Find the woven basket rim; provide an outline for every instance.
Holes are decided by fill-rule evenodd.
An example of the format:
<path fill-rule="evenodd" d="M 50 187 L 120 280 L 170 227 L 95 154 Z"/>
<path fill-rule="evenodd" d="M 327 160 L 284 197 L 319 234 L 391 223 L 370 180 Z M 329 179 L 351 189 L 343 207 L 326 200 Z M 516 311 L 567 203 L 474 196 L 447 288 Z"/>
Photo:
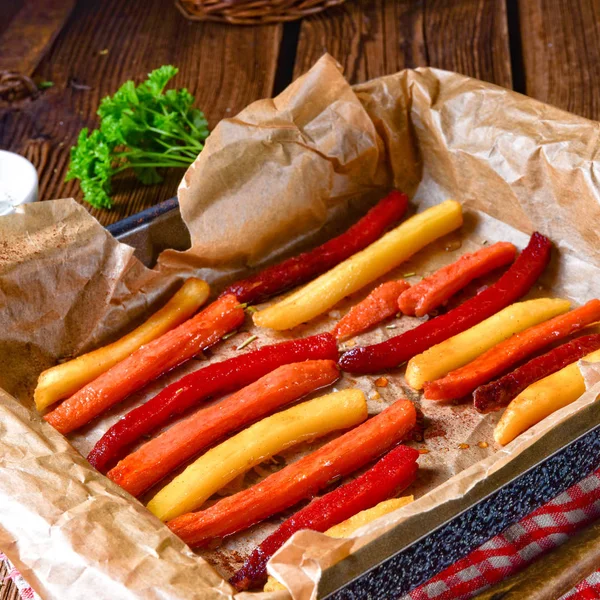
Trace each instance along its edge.
<path fill-rule="evenodd" d="M 207 7 L 203 6 L 207 0 L 175 0 L 175 5 L 185 18 L 192 21 L 201 22 L 206 21 L 224 23 L 235 25 L 248 25 L 271 24 L 296 20 L 308 16 L 316 14 L 328 8 L 342 4 L 346 0 L 307 0 L 294 2 L 294 0 L 220 0 Z M 295 8 L 290 5 L 298 2 L 308 6 Z M 191 6 L 197 7 L 195 11 L 190 10 Z"/>

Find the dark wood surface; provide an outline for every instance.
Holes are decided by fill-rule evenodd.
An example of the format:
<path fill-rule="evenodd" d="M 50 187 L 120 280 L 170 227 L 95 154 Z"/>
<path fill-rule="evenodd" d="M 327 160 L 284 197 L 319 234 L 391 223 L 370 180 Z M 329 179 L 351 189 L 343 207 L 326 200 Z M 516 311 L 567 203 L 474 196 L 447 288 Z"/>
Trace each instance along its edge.
<path fill-rule="evenodd" d="M 511 69 L 505 3 L 492 0 L 463 0 L 459 2 L 406 0 L 400 2 L 357 0 L 302 22 L 294 74 L 298 75 L 305 71 L 326 51 L 333 55 L 343 66 L 346 77 L 353 83 L 360 82 L 409 67 L 432 66 L 455 71 L 507 87 L 512 87 Z"/>
<path fill-rule="evenodd" d="M 40 80 L 53 81 L 55 86 L 42 92 L 37 99 L 24 101 L 0 111 L 0 147 L 23 154 L 35 164 L 39 171 L 41 200 L 68 197 L 82 198 L 77 181 L 64 182 L 69 160 L 69 149 L 83 127 L 94 127 L 97 123 L 95 112 L 102 97 L 113 93 L 128 78 L 140 80 L 152 69 L 167 63 L 176 65 L 180 71 L 173 85 L 189 88 L 204 111 L 211 127 L 224 116 L 235 114 L 253 100 L 271 95 L 282 31 L 282 25 L 271 25 L 253 28 L 189 22 L 166 0 L 83 0 L 78 3 L 57 39 L 35 71 Z M 163 183 L 149 187 L 139 185 L 134 177 L 123 177 L 115 185 L 115 207 L 112 211 L 89 209 L 104 225 L 116 221 L 174 195 L 182 173 L 179 169 L 167 173 Z M 4 68 L 0 51 L 0 69 Z"/>
<path fill-rule="evenodd" d="M 6 11 L 6 18 L 5 25 L 9 23 L 8 19 L 10 16 L 10 26 L 5 26 L 0 36 L 0 50 L 2 57 L 2 68 L 8 70 L 31 76 L 61 31 L 76 4 L 76 0 L 45 0 L 40 7 L 38 0 L 24 0 L 20 5 L 12 0 L 6 0 L 6 7 L 1 10 Z"/>
<path fill-rule="evenodd" d="M 520 2 L 519 9 L 526 91 L 530 95 L 543 101 L 595 120 L 600 120 L 600 0 L 529 0 Z"/>
<path fill-rule="evenodd" d="M 114 91 L 127 78 L 141 79 L 147 72 L 167 62 L 180 68 L 175 85 L 189 87 L 213 127 L 221 118 L 233 115 L 253 100 L 274 95 L 328 50 L 342 65 L 352 84 L 409 67 L 429 65 L 459 72 L 514 89 L 589 118 L 600 119 L 600 0 L 350 0 L 340 7 L 293 23 L 255 27 L 239 27 L 186 21 L 169 0 L 0 0 L 0 69 L 20 69 L 38 81 L 53 81 L 54 86 L 40 93 L 38 97 L 0 106 L 0 148 L 24 154 L 38 167 L 41 199 L 73 196 L 80 202 L 82 197 L 76 182 L 64 183 L 71 146 L 82 126 L 95 127 L 98 100 Z M 117 182 L 113 211 L 89 209 L 105 225 L 174 195 L 182 172 L 173 169 L 161 184 L 145 187 L 126 177 Z M 14 600 L 15 588 L 8 580 L 0 590 L 0 600 Z M 30 35 L 34 23 L 36 35 Z"/>
<path fill-rule="evenodd" d="M 20 600 L 20 595 L 18 590 L 12 579 L 10 579 L 10 570 L 8 567 L 7 563 L 0 563 L 0 600 Z"/>

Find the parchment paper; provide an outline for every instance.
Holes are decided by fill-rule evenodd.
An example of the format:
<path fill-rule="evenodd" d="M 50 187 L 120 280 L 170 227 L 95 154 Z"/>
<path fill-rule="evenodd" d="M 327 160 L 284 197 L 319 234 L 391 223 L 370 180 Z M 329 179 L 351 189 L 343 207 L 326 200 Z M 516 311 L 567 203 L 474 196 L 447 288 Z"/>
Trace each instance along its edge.
<path fill-rule="evenodd" d="M 257 101 L 234 118 L 221 121 L 179 187 L 181 209 L 193 239 L 190 252 L 163 252 L 157 269 L 150 271 L 133 258 L 131 249 L 114 241 L 85 211 L 70 199 L 24 206 L 17 215 L 0 218 L 0 386 L 7 392 L 0 394 L 0 546 L 43 598 L 229 598 L 233 591 L 205 561 L 227 576 L 256 542 L 272 531 L 282 516 L 232 538 L 218 550 L 195 555 L 132 498 L 92 469 L 81 456 L 119 416 L 183 373 L 234 354 L 238 345 L 254 332 L 260 337 L 251 346 L 325 330 L 369 289 L 346 300 L 321 319 L 285 334 L 256 331 L 248 325 L 209 355 L 161 378 L 70 439 L 76 450 L 30 410 L 32 385 L 42 368 L 123 334 L 163 302 L 182 278 L 194 273 L 209 279 L 216 292 L 223 283 L 286 254 L 326 238 L 345 226 L 392 186 L 408 192 L 417 211 L 453 196 L 466 208 L 465 226 L 403 264 L 390 278 L 414 271 L 413 281 L 488 241 L 509 240 L 523 247 L 534 228 L 550 236 L 559 248 L 540 286 L 530 294 L 568 297 L 576 304 L 600 295 L 598 156 L 599 125 L 503 89 L 462 76 L 433 69 L 409 70 L 350 88 L 332 58 L 327 55 L 276 99 Z M 299 532 L 275 557 L 269 569 L 301 599 L 312 597 L 320 571 L 408 515 L 424 511 L 461 494 L 541 436 L 552 425 L 596 398 L 600 374 L 593 366 L 585 371 L 589 393 L 499 451 L 491 436 L 498 414 L 481 417 L 470 405 L 442 406 L 423 401 L 404 384 L 401 371 L 389 374 L 387 387 L 376 387 L 374 377 L 344 377 L 335 387 L 358 386 L 368 394 L 371 415 L 404 394 L 415 400 L 425 414 L 425 427 L 419 480 L 410 491 L 418 500 L 364 529 L 352 541 L 332 540 L 312 532 Z M 372 343 L 414 326 L 418 319 L 401 318 L 345 344 Z M 229 493 L 251 483 L 278 466 L 265 466 L 228 486 Z M 306 445 L 281 457 L 289 463 L 316 446 Z"/>

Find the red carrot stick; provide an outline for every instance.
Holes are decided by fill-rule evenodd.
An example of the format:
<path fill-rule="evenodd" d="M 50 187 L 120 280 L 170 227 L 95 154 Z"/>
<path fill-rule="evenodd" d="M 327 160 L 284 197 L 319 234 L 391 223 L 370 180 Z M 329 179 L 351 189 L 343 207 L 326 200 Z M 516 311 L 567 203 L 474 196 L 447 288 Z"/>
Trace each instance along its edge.
<path fill-rule="evenodd" d="M 353 472 L 377 457 L 407 436 L 416 423 L 416 410 L 409 400 L 400 400 L 371 419 L 305 457 L 269 476 L 261 482 L 247 489 L 225 498 L 205 510 L 182 515 L 168 522 L 168 526 L 190 546 L 197 547 L 245 529 L 315 494 L 336 478 Z"/>
<path fill-rule="evenodd" d="M 474 404 L 477 411 L 483 413 L 494 411 L 506 406 L 532 383 L 546 377 L 575 362 L 590 353 L 600 349 L 600 333 L 585 336 L 581 336 L 531 360 L 518 368 L 497 380 L 477 388 L 474 393 Z"/>
<path fill-rule="evenodd" d="M 332 333 L 339 340 L 348 338 L 361 332 L 381 322 L 397 313 L 398 297 L 411 286 L 403 280 L 385 282 L 376 288 L 363 300 L 354 306 L 350 310 L 337 324 Z"/>
<path fill-rule="evenodd" d="M 387 454 L 365 473 L 354 480 L 315 500 L 282 523 L 276 531 L 270 535 L 257 547 L 239 570 L 230 578 L 229 583 L 241 591 L 262 585 L 267 577 L 266 565 L 275 552 L 297 531 L 307 529 L 322 532 L 360 512 L 372 507 L 396 493 L 400 493 L 410 485 L 415 479 L 418 468 L 417 459 L 420 452 L 406 446 L 398 446 Z"/>
<path fill-rule="evenodd" d="M 311 280 L 327 271 L 377 240 L 387 229 L 404 215 L 408 205 L 408 199 L 406 195 L 395 190 L 391 192 L 354 225 L 341 235 L 310 251 L 291 258 L 263 270 L 251 277 L 233 284 L 225 290 L 223 294 L 234 293 L 240 302 L 255 304 Z"/>
<path fill-rule="evenodd" d="M 213 364 L 189 374 L 165 388 L 156 396 L 128 413 L 111 427 L 96 444 L 88 456 L 88 461 L 98 470 L 105 473 L 110 464 L 121 458 L 127 448 L 143 437 L 172 422 L 174 418 L 194 406 L 205 400 L 236 391 L 252 383 L 281 365 L 308 360 L 337 360 L 338 352 L 335 340 L 331 334 L 325 333 L 302 339 L 287 341 L 271 345 Z"/>
<path fill-rule="evenodd" d="M 423 323 L 415 328 L 379 344 L 351 349 L 342 356 L 339 363 L 342 370 L 354 373 L 369 373 L 396 367 L 414 356 L 443 341 L 475 325 L 504 308 L 526 294 L 543 271 L 550 259 L 551 243 L 546 237 L 534 232 L 528 245 L 513 264 L 496 283 L 447 313 Z"/>
<path fill-rule="evenodd" d="M 488 247 L 484 247 L 473 253 L 463 255 L 455 262 L 442 268 L 413 286 L 400 296 L 398 306 L 404 314 L 422 317 L 441 305 L 452 296 L 472 281 L 498 268 L 509 264 L 515 260 L 517 250 L 513 244 L 506 242 L 498 242 Z"/>
<path fill-rule="evenodd" d="M 231 294 L 220 298 L 195 316 L 151 342 L 143 346 L 87 385 L 46 415 L 44 419 L 62 433 L 66 434 L 82 426 L 158 377 L 220 340 L 227 333 L 242 324 L 244 320 L 244 311 L 236 297 Z"/>
<path fill-rule="evenodd" d="M 600 300 L 594 299 L 583 306 L 525 330 L 515 335 L 494 347 L 463 367 L 451 372 L 446 377 L 424 384 L 426 398 L 436 400 L 448 400 L 462 397 L 472 392 L 479 386 L 488 382 L 493 378 L 552 342 L 560 340 L 593 323 L 600 320 Z"/>
<path fill-rule="evenodd" d="M 311 392 L 332 383 L 340 376 L 334 361 L 330 360 L 317 360 L 284 365 L 269 373 L 253 383 L 225 399 L 209 407 L 201 409 L 148 442 L 122 460 L 108 473 L 108 477 L 134 496 L 138 496 L 182 464 L 227 434 L 236 431 Z"/>

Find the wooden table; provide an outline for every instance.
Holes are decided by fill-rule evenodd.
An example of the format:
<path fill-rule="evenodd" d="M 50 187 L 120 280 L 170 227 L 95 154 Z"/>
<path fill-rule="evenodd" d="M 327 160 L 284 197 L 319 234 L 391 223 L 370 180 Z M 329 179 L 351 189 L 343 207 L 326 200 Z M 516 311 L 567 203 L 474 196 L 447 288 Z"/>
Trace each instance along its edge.
<path fill-rule="evenodd" d="M 600 0 L 349 0 L 345 5 L 297 22 L 256 27 L 242 27 L 186 21 L 169 0 L 0 0 L 0 69 L 11 69 L 55 84 L 35 98 L 0 106 L 0 147 L 26 155 L 39 169 L 41 198 L 82 197 L 77 182 L 64 183 L 71 146 L 82 127 L 94 127 L 99 99 L 114 92 L 126 78 L 140 79 L 151 70 L 167 62 L 180 68 L 175 85 L 188 87 L 207 116 L 210 126 L 237 112 L 253 100 L 274 95 L 328 51 L 343 65 L 346 76 L 353 84 L 408 67 L 429 65 L 458 72 L 508 87 L 589 118 L 600 119 Z M 182 172 L 174 169 L 159 185 L 143 187 L 130 178 L 118 180 L 113 211 L 89 209 L 104 224 L 111 223 L 174 195 Z M 8 581 L 0 593 L 0 600 L 15 599 L 16 589 Z"/>

